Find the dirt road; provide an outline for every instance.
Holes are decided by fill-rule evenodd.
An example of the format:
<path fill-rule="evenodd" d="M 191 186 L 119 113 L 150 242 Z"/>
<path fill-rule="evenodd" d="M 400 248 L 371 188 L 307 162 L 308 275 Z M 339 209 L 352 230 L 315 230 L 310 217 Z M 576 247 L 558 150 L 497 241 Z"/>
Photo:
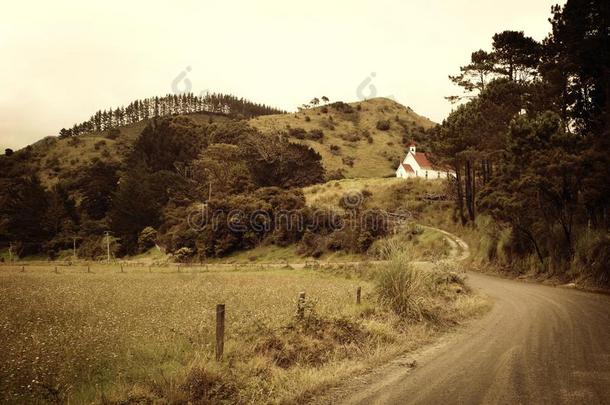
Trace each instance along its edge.
<path fill-rule="evenodd" d="M 411 356 L 418 366 L 410 368 L 399 362 L 389 366 L 367 380 L 361 381 L 348 390 L 354 393 L 343 397 L 343 403 L 354 404 L 610 404 L 610 296 L 508 280 L 469 272 L 468 283 L 492 299 L 494 306 L 486 316 L 437 344 Z"/>

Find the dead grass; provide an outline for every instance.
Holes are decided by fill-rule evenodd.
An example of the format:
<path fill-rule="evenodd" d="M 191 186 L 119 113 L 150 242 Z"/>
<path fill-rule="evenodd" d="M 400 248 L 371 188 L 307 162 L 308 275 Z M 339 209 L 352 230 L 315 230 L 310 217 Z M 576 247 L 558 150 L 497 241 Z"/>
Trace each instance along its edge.
<path fill-rule="evenodd" d="M 142 403 L 290 403 L 302 401 L 353 373 L 381 363 L 398 354 L 428 342 L 442 330 L 438 325 L 425 321 L 415 322 L 408 328 L 403 327 L 404 319 L 380 303 L 373 282 L 356 277 L 340 277 L 328 271 L 296 270 L 234 271 L 182 269 L 180 273 L 170 267 L 164 272 L 147 273 L 145 268 L 127 268 L 124 274 L 97 266 L 91 274 L 61 270 L 55 275 L 47 266 L 21 273 L 19 269 L 5 266 L 0 274 L 0 337 L 5 343 L 0 355 L 0 390 L 3 402 Z M 227 309 L 225 357 L 222 363 L 214 362 L 214 310 L 216 303 L 225 303 Z M 304 318 L 295 318 L 297 293 L 306 290 L 307 296 Z M 363 304 L 355 305 L 356 286 L 363 288 Z"/>
<path fill-rule="evenodd" d="M 397 123 L 396 117 L 411 131 L 418 127 L 427 129 L 434 125 L 432 121 L 415 113 L 406 107 L 386 98 L 376 98 L 350 104 L 354 111 L 350 113 L 343 113 L 330 106 L 326 107 L 327 113 L 322 113 L 324 106 L 290 114 L 262 116 L 250 120 L 250 124 L 264 132 L 286 131 L 290 128 L 302 128 L 308 131 L 319 129 L 325 134 L 322 142 L 307 140 L 292 140 L 312 146 L 322 157 L 324 166 L 329 171 L 342 170 L 346 177 L 380 177 L 393 175 L 406 150 L 402 145 L 405 128 Z M 383 131 L 376 128 L 377 122 L 381 120 L 389 120 L 392 124 L 389 130 Z M 340 147 L 341 152 L 337 154 L 330 150 L 332 144 Z M 353 158 L 353 166 L 348 165 L 342 160 L 346 157 Z M 367 141 L 367 133 L 373 142 Z M 331 125 L 328 123 L 332 116 Z"/>

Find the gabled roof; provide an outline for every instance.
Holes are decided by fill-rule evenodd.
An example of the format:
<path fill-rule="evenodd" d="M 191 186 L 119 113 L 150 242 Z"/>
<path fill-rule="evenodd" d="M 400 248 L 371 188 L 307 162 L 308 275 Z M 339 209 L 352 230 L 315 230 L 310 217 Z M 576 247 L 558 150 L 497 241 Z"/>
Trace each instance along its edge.
<path fill-rule="evenodd" d="M 429 162 L 425 153 L 419 152 L 415 152 L 417 153 L 412 153 L 414 157 L 414 158 L 418 164 L 422 169 L 428 169 L 432 170 L 434 169 L 431 163 Z"/>
<path fill-rule="evenodd" d="M 408 164 L 402 163 L 401 165 L 407 173 L 408 172 L 414 172 L 413 168 Z"/>

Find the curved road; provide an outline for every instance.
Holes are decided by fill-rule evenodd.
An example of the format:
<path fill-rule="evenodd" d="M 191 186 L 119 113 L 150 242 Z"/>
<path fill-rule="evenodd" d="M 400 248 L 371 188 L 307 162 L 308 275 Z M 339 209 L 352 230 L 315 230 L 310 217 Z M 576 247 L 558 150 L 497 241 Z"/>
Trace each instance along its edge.
<path fill-rule="evenodd" d="M 406 367 L 404 362 L 393 365 L 383 372 L 351 389 L 351 394 L 342 402 L 353 404 L 610 404 L 610 296 L 505 279 L 469 272 L 467 283 L 489 297 L 495 304 L 488 314 L 437 344 L 411 356 L 411 361 L 416 360 L 416 367 Z M 456 243 L 464 243 L 454 236 Z"/>

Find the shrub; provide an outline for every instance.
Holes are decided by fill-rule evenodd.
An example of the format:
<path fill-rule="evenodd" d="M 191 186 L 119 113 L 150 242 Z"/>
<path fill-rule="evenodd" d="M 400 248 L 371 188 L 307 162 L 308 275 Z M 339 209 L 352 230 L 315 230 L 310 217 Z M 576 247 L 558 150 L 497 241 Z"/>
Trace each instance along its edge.
<path fill-rule="evenodd" d="M 5 151 L 5 156 L 12 156 L 14 153 L 13 149 L 9 148 L 6 148 Z"/>
<path fill-rule="evenodd" d="M 140 233 L 138 240 L 138 248 L 140 252 L 144 252 L 155 246 L 157 236 L 157 232 L 154 228 L 149 226 L 143 229 Z"/>
<path fill-rule="evenodd" d="M 340 137 L 344 140 L 350 142 L 356 142 L 360 140 L 361 139 L 359 135 L 354 133 L 345 133 L 340 135 Z"/>
<path fill-rule="evenodd" d="M 353 158 L 355 157 L 347 156 L 342 158 L 342 163 L 347 166 L 352 167 L 353 167 L 355 159 Z"/>
<path fill-rule="evenodd" d="M 331 107 L 340 112 L 349 114 L 354 112 L 354 109 L 348 104 L 341 101 L 337 101 L 329 105 Z"/>
<path fill-rule="evenodd" d="M 378 122 L 377 120 L 376 127 L 377 129 L 382 131 L 386 131 L 390 129 L 390 121 L 388 120 L 379 120 Z"/>
<path fill-rule="evenodd" d="M 187 396 L 189 400 L 188 403 L 200 403 L 204 404 L 211 403 L 218 403 L 227 401 L 238 392 L 230 377 L 222 375 L 219 371 L 197 367 L 193 367 L 188 373 L 185 380 L 181 385 L 180 388 Z"/>
<path fill-rule="evenodd" d="M 99 150 L 101 148 L 106 146 L 106 141 L 104 140 L 100 140 L 94 144 L 94 148 L 95 150 Z"/>
<path fill-rule="evenodd" d="M 305 139 L 307 133 L 305 129 L 296 127 L 298 128 L 290 128 L 288 131 L 288 135 L 298 139 Z"/>
<path fill-rule="evenodd" d="M 323 131 L 319 129 L 313 129 L 308 132 L 306 136 L 307 138 L 308 139 L 318 141 L 322 139 L 323 139 L 324 135 Z"/>
<path fill-rule="evenodd" d="M 305 116 L 305 120 L 306 122 L 310 122 L 311 120 L 312 119 L 308 116 Z"/>
<path fill-rule="evenodd" d="M 340 146 L 336 145 L 330 145 L 330 149 L 331 153 L 335 155 L 339 155 L 341 150 Z"/>
<path fill-rule="evenodd" d="M 183 263 L 190 261 L 194 254 L 194 253 L 193 249 L 187 247 L 183 247 L 179 249 L 174 253 L 174 256 L 178 262 Z"/>

